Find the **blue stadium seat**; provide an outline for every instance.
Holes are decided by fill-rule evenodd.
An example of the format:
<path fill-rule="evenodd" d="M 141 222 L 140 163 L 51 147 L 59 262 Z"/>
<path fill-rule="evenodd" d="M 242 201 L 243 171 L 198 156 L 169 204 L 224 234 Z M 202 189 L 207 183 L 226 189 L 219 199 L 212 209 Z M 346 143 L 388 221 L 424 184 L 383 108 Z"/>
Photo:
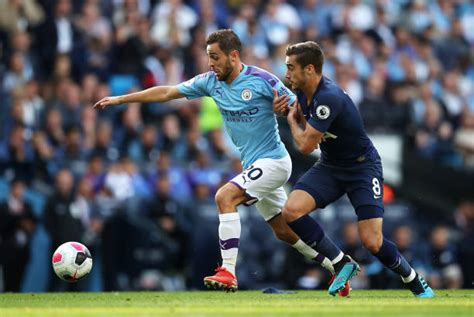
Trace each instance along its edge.
<path fill-rule="evenodd" d="M 4 177 L 0 177 L 0 201 L 2 201 L 6 199 L 8 195 L 9 191 L 9 185 L 7 181 Z"/>
<path fill-rule="evenodd" d="M 31 243 L 30 256 L 30 260 L 26 268 L 22 286 L 22 292 L 40 292 L 47 291 L 50 272 L 50 240 L 43 226 L 39 224 L 34 232 Z M 31 204 L 35 215 L 39 219 L 41 219 L 46 198 L 40 193 L 29 188 L 25 193 L 25 200 Z"/>
<path fill-rule="evenodd" d="M 25 200 L 32 205 L 33 211 L 36 217 L 41 217 L 43 213 L 43 210 L 46 199 L 44 195 L 36 191 L 29 189 L 25 191 Z"/>
<path fill-rule="evenodd" d="M 30 260 L 26 268 L 21 288 L 22 292 L 44 292 L 48 290 L 49 277 L 51 276 L 50 257 L 50 239 L 43 226 L 42 225 L 38 225 L 32 237 L 30 253 Z"/>
<path fill-rule="evenodd" d="M 129 92 L 130 89 L 134 87 L 139 88 L 140 85 L 136 77 L 132 75 L 120 74 L 116 74 L 111 76 L 109 83 L 110 91 L 112 96 L 121 95 Z"/>

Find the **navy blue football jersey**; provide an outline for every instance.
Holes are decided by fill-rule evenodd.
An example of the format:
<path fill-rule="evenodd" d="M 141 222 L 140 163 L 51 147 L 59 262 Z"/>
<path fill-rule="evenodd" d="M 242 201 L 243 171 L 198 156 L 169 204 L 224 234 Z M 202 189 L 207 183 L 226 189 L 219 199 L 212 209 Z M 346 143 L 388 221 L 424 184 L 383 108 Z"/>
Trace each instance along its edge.
<path fill-rule="evenodd" d="M 358 110 L 348 95 L 330 79 L 323 76 L 316 90 L 310 103 L 308 103 L 304 94 L 300 90 L 297 94 L 300 105 L 306 119 L 311 126 L 324 134 L 323 139 L 320 145 L 321 153 L 320 163 L 338 166 L 348 166 L 368 161 L 372 161 L 380 159 L 376 150 L 364 129 L 362 120 Z"/>

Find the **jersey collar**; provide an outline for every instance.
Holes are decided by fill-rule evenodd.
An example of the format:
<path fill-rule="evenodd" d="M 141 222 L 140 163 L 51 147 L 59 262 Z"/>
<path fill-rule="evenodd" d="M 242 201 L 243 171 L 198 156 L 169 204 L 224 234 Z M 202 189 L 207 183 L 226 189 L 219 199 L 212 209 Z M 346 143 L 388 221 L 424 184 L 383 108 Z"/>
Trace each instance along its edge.
<path fill-rule="evenodd" d="M 246 64 L 242 63 L 241 62 L 242 68 L 242 69 L 238 75 L 232 82 L 228 84 L 224 82 L 226 85 L 230 86 L 234 85 L 234 83 L 238 82 L 245 74 L 247 70 L 248 66 Z"/>
<path fill-rule="evenodd" d="M 306 108 L 310 108 L 313 102 L 314 104 L 315 100 L 315 97 L 318 92 L 325 83 L 328 80 L 324 77 L 326 76 L 322 76 L 320 81 L 317 87 L 314 92 L 311 100 L 308 105 L 308 101 L 306 98 L 305 94 L 301 91 L 299 91 L 296 93 L 299 101 L 300 101 L 300 105 L 305 107 Z"/>

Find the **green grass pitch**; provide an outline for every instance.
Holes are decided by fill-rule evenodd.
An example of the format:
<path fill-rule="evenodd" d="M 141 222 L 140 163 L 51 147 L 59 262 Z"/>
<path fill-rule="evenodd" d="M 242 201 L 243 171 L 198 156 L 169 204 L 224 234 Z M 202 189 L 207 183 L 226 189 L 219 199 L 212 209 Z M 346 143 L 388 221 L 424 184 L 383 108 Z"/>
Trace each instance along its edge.
<path fill-rule="evenodd" d="M 474 317 L 474 290 L 436 290 L 437 297 L 432 299 L 414 299 L 409 292 L 404 290 L 396 291 L 375 290 L 371 291 L 354 290 L 350 298 L 331 297 L 324 291 L 299 291 L 295 294 L 266 294 L 256 291 L 239 291 L 235 293 L 228 293 L 212 291 L 194 292 L 122 292 L 100 293 L 52 293 L 0 294 L 0 317 L 18 316 L 25 317 L 33 316 L 44 317 L 56 316 L 61 317 L 92 316 L 174 316 L 194 316 L 198 317 L 213 316 L 313 316 L 317 317 L 328 316 L 374 316 L 378 317 L 395 316 L 427 316 L 432 317 L 439 316 Z"/>

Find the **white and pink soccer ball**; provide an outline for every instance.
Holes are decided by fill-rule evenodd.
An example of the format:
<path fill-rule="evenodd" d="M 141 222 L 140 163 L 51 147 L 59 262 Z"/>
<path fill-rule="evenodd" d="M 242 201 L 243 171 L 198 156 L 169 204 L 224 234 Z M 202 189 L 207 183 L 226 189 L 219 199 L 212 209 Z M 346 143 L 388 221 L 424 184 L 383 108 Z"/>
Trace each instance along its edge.
<path fill-rule="evenodd" d="M 80 280 L 89 274 L 92 268 L 93 261 L 90 253 L 86 246 L 78 242 L 66 242 L 59 246 L 53 254 L 52 259 L 52 263 L 53 269 L 57 276 L 64 281 L 73 282 Z"/>

